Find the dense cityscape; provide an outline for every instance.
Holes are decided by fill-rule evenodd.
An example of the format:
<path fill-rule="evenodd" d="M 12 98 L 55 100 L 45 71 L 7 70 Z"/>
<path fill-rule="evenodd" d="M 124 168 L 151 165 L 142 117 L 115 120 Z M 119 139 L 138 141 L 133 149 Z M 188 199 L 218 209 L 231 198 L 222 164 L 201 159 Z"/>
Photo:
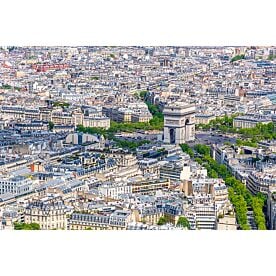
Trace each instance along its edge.
<path fill-rule="evenodd" d="M 276 47 L 113 47 L 10 47 L 0 47 L 0 230 L 218 230 L 276 230 Z"/>

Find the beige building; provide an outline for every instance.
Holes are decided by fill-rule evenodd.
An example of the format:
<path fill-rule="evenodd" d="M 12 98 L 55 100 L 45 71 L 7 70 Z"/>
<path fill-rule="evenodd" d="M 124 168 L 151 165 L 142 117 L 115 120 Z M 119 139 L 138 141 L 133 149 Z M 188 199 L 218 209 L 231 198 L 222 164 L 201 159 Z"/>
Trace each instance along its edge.
<path fill-rule="evenodd" d="M 276 187 L 271 187 L 269 190 L 267 202 L 267 211 L 269 227 L 270 230 L 276 230 Z"/>
<path fill-rule="evenodd" d="M 250 192 L 254 194 L 256 194 L 259 192 L 266 194 L 270 193 L 269 192 L 269 189 L 276 188 L 276 171 L 275 167 L 271 167 L 265 168 L 261 171 L 254 171 L 250 172 L 247 178 L 246 185 Z"/>
<path fill-rule="evenodd" d="M 60 112 L 53 112 L 52 115 L 51 119 L 55 126 L 56 125 L 74 125 L 74 120 L 72 116 L 68 113 Z"/>
<path fill-rule="evenodd" d="M 103 214 L 97 213 L 87 213 L 83 212 L 73 213 L 70 218 L 68 222 L 68 229 L 71 230 L 126 230 L 128 224 L 132 219 L 132 215 L 130 211 L 120 210 L 115 210 L 112 214 L 101 213 Z"/>
<path fill-rule="evenodd" d="M 136 113 L 132 114 L 131 119 L 132 122 L 148 122 L 152 119 L 152 115 L 148 112 L 149 113 L 134 114 Z"/>
<path fill-rule="evenodd" d="M 209 124 L 211 120 L 217 119 L 216 118 L 216 116 L 211 114 L 196 114 L 195 117 L 195 124 Z"/>
<path fill-rule="evenodd" d="M 140 169 L 142 173 L 145 177 L 150 175 L 158 177 L 160 176 L 160 167 L 157 159 L 149 159 L 143 158 L 145 159 L 139 160 L 138 165 L 139 163 L 139 169 Z"/>
<path fill-rule="evenodd" d="M 270 118 L 263 116 L 239 116 L 233 119 L 233 127 L 236 128 L 255 128 L 258 123 L 267 124 L 271 122 L 272 122 Z"/>
<path fill-rule="evenodd" d="M 135 216 L 135 221 L 137 222 L 141 222 L 146 223 L 152 225 L 156 225 L 158 222 L 160 218 L 160 217 L 164 216 L 164 214 L 163 212 L 159 212 L 155 209 L 153 208 L 146 208 L 143 210 L 134 210 L 133 213 L 134 218 Z"/>
<path fill-rule="evenodd" d="M 83 122 L 83 126 L 86 127 L 104 128 L 106 129 L 110 128 L 110 119 L 106 117 L 84 117 Z"/>
<path fill-rule="evenodd" d="M 164 179 L 158 179 L 156 180 L 152 180 L 134 183 L 131 184 L 132 189 L 132 193 L 137 193 L 144 194 L 144 195 L 153 193 L 157 191 L 157 190 L 168 189 L 169 189 L 170 185 L 170 180 Z"/>
<path fill-rule="evenodd" d="M 237 230 L 237 226 L 236 219 L 234 215 L 225 215 L 224 217 L 220 218 L 219 219 L 217 226 L 217 230 Z"/>
<path fill-rule="evenodd" d="M 66 229 L 67 227 L 67 218 L 66 216 L 68 211 L 65 205 L 61 201 L 49 202 L 37 201 L 32 203 L 27 207 L 25 211 L 24 222 L 29 224 L 31 223 L 35 223 L 39 224 L 41 229 L 43 230 L 62 229 Z"/>

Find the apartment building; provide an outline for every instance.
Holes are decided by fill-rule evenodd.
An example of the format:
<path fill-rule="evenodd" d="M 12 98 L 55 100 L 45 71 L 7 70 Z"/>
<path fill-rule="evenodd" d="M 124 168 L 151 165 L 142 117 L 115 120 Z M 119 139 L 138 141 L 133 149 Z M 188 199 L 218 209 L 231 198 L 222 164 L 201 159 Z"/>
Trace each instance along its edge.
<path fill-rule="evenodd" d="M 88 229 L 95 230 L 126 230 L 128 224 L 131 220 L 131 212 L 122 210 L 115 210 L 112 214 L 106 213 L 94 213 L 90 214 L 79 212 L 81 213 L 73 213 L 70 217 L 68 224 L 68 230 L 84 230 Z"/>
<path fill-rule="evenodd" d="M 170 188 L 170 180 L 164 179 L 158 179 L 154 180 L 149 180 L 140 182 L 132 183 L 130 184 L 132 188 L 132 192 L 133 194 L 137 193 L 146 195 L 147 194 L 151 194 L 156 192 L 157 190 L 168 189 Z"/>
<path fill-rule="evenodd" d="M 244 97 L 237 96 L 233 95 L 224 95 L 223 98 L 223 102 L 225 106 L 234 107 L 241 103 L 243 101 Z"/>
<path fill-rule="evenodd" d="M 95 135 L 83 133 L 71 133 L 66 136 L 65 142 L 68 144 L 81 145 L 85 143 L 91 142 L 91 143 L 95 142 L 96 143 L 102 142 L 104 144 L 104 137 L 100 138 L 100 139 Z M 102 140 L 103 138 L 103 141 L 100 140 Z"/>
<path fill-rule="evenodd" d="M 132 193 L 132 186 L 131 186 L 126 183 L 122 182 L 120 183 L 108 183 L 101 185 L 98 189 L 100 193 L 100 194 L 107 198 L 118 199 L 120 195 L 124 194 L 128 194 Z"/>
<path fill-rule="evenodd" d="M 52 113 L 51 120 L 54 124 L 55 125 L 74 125 L 74 119 L 71 115 L 70 113 L 66 112 L 58 112 L 56 111 Z"/>
<path fill-rule="evenodd" d="M 217 224 L 217 230 L 237 230 L 238 226 L 237 223 L 236 218 L 233 213 L 233 215 L 225 215 L 221 218 L 219 218 L 219 220 Z"/>
<path fill-rule="evenodd" d="M 276 168 L 272 166 L 273 167 L 264 168 L 260 171 L 254 171 L 250 172 L 247 178 L 246 185 L 250 192 L 254 193 L 252 194 L 256 194 L 259 192 L 266 194 L 270 193 L 269 192 L 269 189 L 272 188 L 276 187 Z"/>
<path fill-rule="evenodd" d="M 235 153 L 234 149 L 229 146 L 224 145 L 222 146 L 216 146 L 214 144 L 211 148 L 211 152 L 213 159 L 219 163 L 219 164 L 223 164 L 227 165 L 226 160 L 229 159 L 233 157 Z"/>
<path fill-rule="evenodd" d="M 110 118 L 104 117 L 106 116 L 98 117 L 87 117 L 85 116 L 82 123 L 84 127 L 88 127 L 101 128 L 107 129 L 110 128 Z"/>
<path fill-rule="evenodd" d="M 269 189 L 267 201 L 267 211 L 268 221 L 269 229 L 272 230 L 276 230 L 276 187 L 270 187 Z"/>
<path fill-rule="evenodd" d="M 195 124 L 209 124 L 212 119 L 213 121 L 216 117 L 215 115 L 211 114 L 202 114 L 204 113 L 200 114 L 199 113 L 195 115 Z"/>
<path fill-rule="evenodd" d="M 160 177 L 162 178 L 169 179 L 173 181 L 179 181 L 187 179 L 189 179 L 191 173 L 190 170 L 189 160 L 184 160 L 177 157 L 172 156 L 172 157 L 167 158 L 165 162 L 160 162 Z"/>
<path fill-rule="evenodd" d="M 185 211 L 185 215 L 187 218 L 190 224 L 192 230 L 197 230 L 195 229 L 202 230 L 216 230 L 217 226 L 217 220 L 215 204 L 213 203 L 204 203 L 200 204 L 197 204 L 189 206 Z"/>
<path fill-rule="evenodd" d="M 239 116 L 234 118 L 233 121 L 233 126 L 236 128 L 255 128 L 258 123 L 267 124 L 271 122 L 272 122 L 271 118 L 266 116 L 257 115 L 253 116 L 243 115 L 245 116 Z"/>
<path fill-rule="evenodd" d="M 45 201 L 41 200 L 39 201 L 35 201 L 29 204 L 25 209 L 24 222 L 29 224 L 30 223 L 35 223 L 39 224 L 41 229 L 44 230 L 62 229 L 66 229 L 67 225 L 67 218 L 66 216 L 68 212 L 67 208 L 61 200 L 49 201 Z"/>
<path fill-rule="evenodd" d="M 25 121 L 25 120 L 30 121 L 43 121 L 48 122 L 50 121 L 54 123 L 54 125 L 67 125 L 72 126 L 83 125 L 86 127 L 98 127 L 108 129 L 110 126 L 110 119 L 104 116 L 86 116 L 81 112 L 77 110 L 73 110 L 72 112 L 67 112 L 57 109 L 53 109 L 42 107 L 35 109 L 21 107 L 15 106 L 1 106 L 1 112 L 5 119 L 15 120 L 19 119 Z"/>
<path fill-rule="evenodd" d="M 130 109 L 122 107 L 103 107 L 103 113 L 112 120 L 118 122 L 131 122 L 132 113 L 133 113 Z"/>
<path fill-rule="evenodd" d="M 139 113 L 141 114 L 133 113 L 131 117 L 131 122 L 149 122 L 152 118 L 152 116 L 150 112 L 146 112 L 144 113 Z"/>
<path fill-rule="evenodd" d="M 144 177 L 152 176 L 153 177 L 159 177 L 160 173 L 160 167 L 157 159 L 149 158 L 145 158 L 143 159 L 138 161 L 139 168 L 141 171 Z"/>
<path fill-rule="evenodd" d="M 10 193 L 16 195 L 21 195 L 26 194 L 32 191 L 33 187 L 33 181 L 30 179 L 23 176 L 12 176 L 10 177 L 1 177 L 0 180 L 0 194 Z"/>
<path fill-rule="evenodd" d="M 276 153 L 276 140 L 269 140 L 267 141 L 262 141 L 258 142 L 258 144 L 259 146 Z"/>
<path fill-rule="evenodd" d="M 140 106 L 136 103 L 135 107 L 130 105 L 127 107 L 103 107 L 103 113 L 112 120 L 118 122 L 148 122 L 152 119 L 152 115 L 151 114 L 148 110 L 146 106 L 146 109 L 143 102 L 142 104 L 141 102 L 142 108 L 137 108 L 137 105 Z"/>
<path fill-rule="evenodd" d="M 48 129 L 48 122 L 42 121 L 33 121 L 31 122 L 27 123 L 20 122 L 22 123 L 14 123 L 14 128 L 23 131 L 47 131 Z"/>
<path fill-rule="evenodd" d="M 164 216 L 164 213 L 162 209 L 158 208 L 155 206 L 150 206 L 146 207 L 146 206 L 138 210 L 134 210 L 134 213 L 136 220 L 137 221 L 152 225 L 156 225 L 161 217 Z"/>

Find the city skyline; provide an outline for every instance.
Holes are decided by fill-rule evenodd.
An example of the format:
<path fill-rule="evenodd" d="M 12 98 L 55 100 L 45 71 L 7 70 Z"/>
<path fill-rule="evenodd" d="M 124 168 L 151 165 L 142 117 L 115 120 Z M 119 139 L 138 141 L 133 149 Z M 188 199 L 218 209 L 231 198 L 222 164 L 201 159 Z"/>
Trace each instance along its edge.
<path fill-rule="evenodd" d="M 0 229 L 85 230 L 95 229 L 124 230 L 193 230 L 202 229 L 225 230 L 259 230 L 276 228 L 276 133 L 275 129 L 276 117 L 276 46 L 208 46 L 204 47 L 142 46 L 17 47 L 10 46 L 0 48 L 0 221 Z"/>

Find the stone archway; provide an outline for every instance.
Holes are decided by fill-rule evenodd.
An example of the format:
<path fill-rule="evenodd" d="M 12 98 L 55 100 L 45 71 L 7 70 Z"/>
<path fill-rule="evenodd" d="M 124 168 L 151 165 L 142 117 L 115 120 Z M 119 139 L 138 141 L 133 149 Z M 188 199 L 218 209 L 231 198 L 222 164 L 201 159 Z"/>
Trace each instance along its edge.
<path fill-rule="evenodd" d="M 170 143 L 173 144 L 175 143 L 175 129 L 173 128 L 172 127 L 169 131 L 170 139 Z"/>

